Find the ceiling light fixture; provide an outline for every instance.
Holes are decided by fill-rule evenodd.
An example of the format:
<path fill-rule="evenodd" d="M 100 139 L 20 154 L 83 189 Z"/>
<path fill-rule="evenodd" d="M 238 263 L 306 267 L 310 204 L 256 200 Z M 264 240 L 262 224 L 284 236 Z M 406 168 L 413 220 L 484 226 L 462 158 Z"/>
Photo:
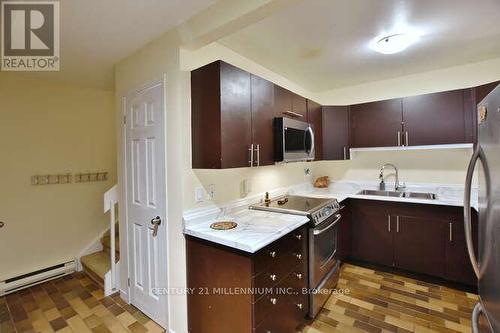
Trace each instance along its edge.
<path fill-rule="evenodd" d="M 399 33 L 401 34 L 394 34 L 386 36 L 376 39 L 375 43 L 372 44 L 372 48 L 376 51 L 383 54 L 394 54 L 400 52 L 404 50 L 419 39 L 419 36 L 411 34 Z"/>

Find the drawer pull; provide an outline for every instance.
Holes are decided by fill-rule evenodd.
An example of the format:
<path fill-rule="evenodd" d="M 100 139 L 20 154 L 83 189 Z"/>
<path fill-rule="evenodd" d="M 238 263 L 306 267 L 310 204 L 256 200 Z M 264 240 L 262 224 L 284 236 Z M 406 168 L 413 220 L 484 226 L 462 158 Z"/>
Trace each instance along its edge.
<path fill-rule="evenodd" d="M 271 258 L 275 258 L 276 256 L 276 251 L 271 251 L 270 250 L 269 255 Z"/>
<path fill-rule="evenodd" d="M 303 304 L 302 303 L 298 303 L 297 305 L 296 303 L 297 308 L 301 310 L 303 309 Z"/>
<path fill-rule="evenodd" d="M 277 279 L 277 278 L 276 274 L 270 274 L 269 278 L 273 281 L 276 281 Z"/>
<path fill-rule="evenodd" d="M 295 237 L 297 240 L 302 240 L 302 235 L 300 234 L 296 234 Z"/>
<path fill-rule="evenodd" d="M 300 273 L 294 273 L 297 279 L 302 280 L 302 274 Z"/>
<path fill-rule="evenodd" d="M 277 301 L 277 299 L 275 298 L 270 298 L 270 302 L 274 305 L 276 305 Z"/>
<path fill-rule="evenodd" d="M 303 259 L 302 258 L 302 254 L 298 253 L 294 253 L 293 255 L 299 260 Z"/>

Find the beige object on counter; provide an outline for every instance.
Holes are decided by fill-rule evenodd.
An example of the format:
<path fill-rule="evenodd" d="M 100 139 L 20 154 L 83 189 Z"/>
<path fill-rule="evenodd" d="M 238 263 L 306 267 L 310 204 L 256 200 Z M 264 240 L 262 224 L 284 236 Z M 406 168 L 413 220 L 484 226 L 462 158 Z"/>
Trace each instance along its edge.
<path fill-rule="evenodd" d="M 319 188 L 327 188 L 329 185 L 330 181 L 328 176 L 325 176 L 317 178 L 315 182 L 314 183 L 314 187 Z"/>

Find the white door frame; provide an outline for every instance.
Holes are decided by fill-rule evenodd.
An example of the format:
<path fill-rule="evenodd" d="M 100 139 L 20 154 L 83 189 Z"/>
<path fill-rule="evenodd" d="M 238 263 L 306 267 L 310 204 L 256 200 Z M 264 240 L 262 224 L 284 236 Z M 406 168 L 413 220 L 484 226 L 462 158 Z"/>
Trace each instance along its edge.
<path fill-rule="evenodd" d="M 129 242 L 130 238 L 128 224 L 129 215 L 127 205 L 128 200 L 127 185 L 128 180 L 127 177 L 127 130 L 125 121 L 127 112 L 127 102 L 135 95 L 159 85 L 163 88 L 163 110 L 165 147 L 164 161 L 165 175 L 165 187 L 167 187 L 167 175 L 166 168 L 168 159 L 166 150 L 167 146 L 166 140 L 167 136 L 166 130 L 167 128 L 167 114 L 166 110 L 167 106 L 166 97 L 166 74 L 164 73 L 161 79 L 157 79 L 149 82 L 136 89 L 130 90 L 121 97 L 122 109 L 120 120 L 122 131 L 120 139 L 121 141 L 121 170 L 122 174 L 121 178 L 122 182 L 120 189 L 120 197 L 122 198 L 120 208 L 120 220 L 123 216 L 124 223 L 122 224 L 125 228 L 125 243 L 127 263 L 127 275 L 126 280 L 130 281 L 131 271 L 131 262 L 132 250 Z M 165 188 L 165 207 L 166 213 L 164 218 L 166 227 L 168 224 L 168 205 L 167 194 L 168 192 Z M 126 295 L 124 297 L 129 304 L 132 304 L 130 283 L 127 283 Z M 167 298 L 167 326 L 170 326 L 170 304 L 169 295 L 161 295 Z M 165 260 L 166 265 L 167 279 L 166 287 L 168 288 L 170 273 L 168 260 Z M 168 227 L 163 228 L 165 234 L 165 238 L 168 243 L 169 237 L 169 232 Z M 167 243 L 166 250 L 166 258 L 169 258 L 169 247 Z M 168 332 L 170 327 L 164 327 Z"/>

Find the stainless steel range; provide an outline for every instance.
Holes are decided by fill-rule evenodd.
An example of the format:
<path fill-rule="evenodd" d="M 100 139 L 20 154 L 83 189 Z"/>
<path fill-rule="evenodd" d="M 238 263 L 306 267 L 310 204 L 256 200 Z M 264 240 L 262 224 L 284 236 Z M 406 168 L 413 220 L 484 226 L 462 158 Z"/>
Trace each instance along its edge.
<path fill-rule="evenodd" d="M 327 300 L 330 294 L 331 289 L 335 287 L 338 282 L 340 263 L 337 258 L 338 232 L 338 223 L 341 219 L 340 210 L 340 205 L 336 199 L 330 199 L 312 198 L 297 196 L 284 196 L 274 200 L 269 200 L 261 204 L 250 206 L 251 209 L 261 210 L 306 216 L 310 218 L 309 241 L 309 317 L 314 318 Z"/>

